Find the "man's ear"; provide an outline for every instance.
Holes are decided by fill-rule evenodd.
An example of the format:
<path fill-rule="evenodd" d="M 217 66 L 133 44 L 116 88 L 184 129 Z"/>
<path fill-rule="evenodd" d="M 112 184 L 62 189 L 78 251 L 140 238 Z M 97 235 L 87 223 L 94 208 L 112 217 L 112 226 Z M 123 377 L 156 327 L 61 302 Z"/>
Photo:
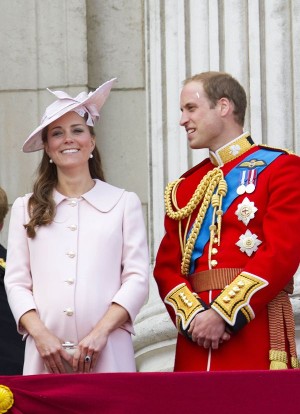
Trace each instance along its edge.
<path fill-rule="evenodd" d="M 232 113 L 234 109 L 233 103 L 227 98 L 225 97 L 223 97 L 219 99 L 218 104 L 220 108 L 221 114 L 223 116 L 227 116 L 227 115 Z"/>

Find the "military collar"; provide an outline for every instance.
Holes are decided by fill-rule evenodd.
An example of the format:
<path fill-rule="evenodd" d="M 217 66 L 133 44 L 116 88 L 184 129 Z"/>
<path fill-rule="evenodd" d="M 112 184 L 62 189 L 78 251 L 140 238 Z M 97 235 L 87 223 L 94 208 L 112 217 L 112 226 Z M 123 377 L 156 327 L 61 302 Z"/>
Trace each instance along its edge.
<path fill-rule="evenodd" d="M 209 156 L 212 163 L 216 166 L 222 166 L 226 163 L 233 160 L 241 155 L 250 149 L 254 145 L 255 145 L 248 132 L 246 132 L 220 148 L 215 152 L 209 150 Z"/>

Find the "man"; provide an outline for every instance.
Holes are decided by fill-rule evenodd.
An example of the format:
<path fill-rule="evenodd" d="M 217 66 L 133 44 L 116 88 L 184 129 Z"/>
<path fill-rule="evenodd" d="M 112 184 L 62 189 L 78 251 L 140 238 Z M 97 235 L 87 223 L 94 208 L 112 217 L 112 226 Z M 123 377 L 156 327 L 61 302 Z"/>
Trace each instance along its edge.
<path fill-rule="evenodd" d="M 22 338 L 17 332 L 16 324 L 7 301 L 7 298 L 4 286 L 5 265 L 6 257 L 6 250 L 0 243 L 0 375 L 22 375 L 24 352 L 24 342 L 22 342 Z M 5 191 L 0 186 L 0 231 L 2 230 L 5 217 L 8 211 L 8 203 Z"/>
<path fill-rule="evenodd" d="M 176 349 L 174 371 L 236 370 L 298 368 L 299 364 L 296 353 L 293 314 L 288 294 L 292 292 L 294 274 L 298 268 L 300 257 L 300 158 L 285 151 L 255 144 L 249 134 L 243 131 L 246 103 L 246 94 L 240 84 L 229 74 L 218 72 L 204 72 L 186 80 L 182 89 L 180 102 L 182 114 L 180 123 L 186 130 L 191 149 L 208 148 L 210 152 L 209 158 L 187 172 L 178 180 L 168 185 L 165 194 L 166 217 L 165 222 L 166 233 L 158 251 L 154 274 L 162 298 L 172 319 L 179 330 Z"/>

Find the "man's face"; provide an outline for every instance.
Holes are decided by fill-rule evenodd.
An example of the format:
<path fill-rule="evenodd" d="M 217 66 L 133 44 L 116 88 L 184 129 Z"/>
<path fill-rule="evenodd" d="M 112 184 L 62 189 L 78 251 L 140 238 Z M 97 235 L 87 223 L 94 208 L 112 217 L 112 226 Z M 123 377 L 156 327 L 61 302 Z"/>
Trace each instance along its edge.
<path fill-rule="evenodd" d="M 197 149 L 208 148 L 214 151 L 223 145 L 221 136 L 223 128 L 223 124 L 221 116 L 221 110 L 218 102 L 214 108 L 205 93 L 201 82 L 195 81 L 191 81 L 183 87 L 181 94 L 180 103 L 182 114 L 180 121 L 180 125 L 186 129 L 189 144 L 192 149 Z"/>

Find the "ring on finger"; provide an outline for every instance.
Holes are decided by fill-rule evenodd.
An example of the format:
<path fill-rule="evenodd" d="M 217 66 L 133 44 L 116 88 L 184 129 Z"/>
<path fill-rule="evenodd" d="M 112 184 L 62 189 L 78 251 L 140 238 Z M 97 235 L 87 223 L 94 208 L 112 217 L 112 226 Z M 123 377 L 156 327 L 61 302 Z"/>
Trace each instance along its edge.
<path fill-rule="evenodd" d="M 85 364 L 86 363 L 89 363 L 91 361 L 91 357 L 87 355 L 86 355 L 84 359 Z"/>

